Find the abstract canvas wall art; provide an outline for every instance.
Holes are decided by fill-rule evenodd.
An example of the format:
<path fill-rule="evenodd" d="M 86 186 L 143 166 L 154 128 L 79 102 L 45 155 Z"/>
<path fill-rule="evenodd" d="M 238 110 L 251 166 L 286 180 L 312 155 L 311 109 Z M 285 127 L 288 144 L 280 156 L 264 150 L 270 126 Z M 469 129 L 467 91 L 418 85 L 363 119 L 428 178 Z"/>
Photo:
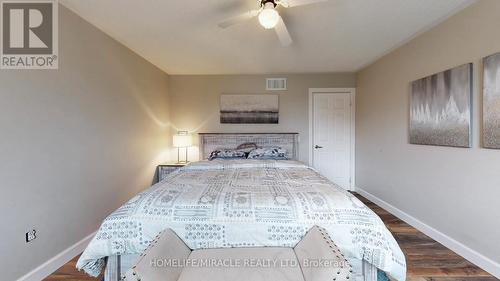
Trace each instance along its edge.
<path fill-rule="evenodd" d="M 471 147 L 471 110 L 472 88 L 472 64 L 465 64 L 412 82 L 410 98 L 410 143 L 415 144 L 433 145 L 463 147 Z"/>
<path fill-rule="evenodd" d="M 500 53 L 499 53 L 486 57 L 483 61 L 484 68 L 483 93 L 483 147 L 490 148 L 500 149 Z"/>
<path fill-rule="evenodd" d="M 277 124 L 279 121 L 279 95 L 259 94 L 261 95 L 221 95 L 220 102 L 220 123 L 243 124 Z"/>

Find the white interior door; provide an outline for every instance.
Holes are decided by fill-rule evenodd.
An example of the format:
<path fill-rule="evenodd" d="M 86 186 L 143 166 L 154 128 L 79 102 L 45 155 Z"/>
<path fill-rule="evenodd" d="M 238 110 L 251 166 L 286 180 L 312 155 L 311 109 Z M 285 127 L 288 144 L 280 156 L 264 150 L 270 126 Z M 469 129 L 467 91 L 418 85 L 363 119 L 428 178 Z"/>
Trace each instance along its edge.
<path fill-rule="evenodd" d="M 351 124 L 351 93 L 325 93 L 312 93 L 312 128 L 313 136 L 312 143 L 313 147 L 312 162 L 314 168 L 318 170 L 321 174 L 340 186 L 346 189 L 351 189 L 351 171 L 352 167 L 351 162 Z"/>

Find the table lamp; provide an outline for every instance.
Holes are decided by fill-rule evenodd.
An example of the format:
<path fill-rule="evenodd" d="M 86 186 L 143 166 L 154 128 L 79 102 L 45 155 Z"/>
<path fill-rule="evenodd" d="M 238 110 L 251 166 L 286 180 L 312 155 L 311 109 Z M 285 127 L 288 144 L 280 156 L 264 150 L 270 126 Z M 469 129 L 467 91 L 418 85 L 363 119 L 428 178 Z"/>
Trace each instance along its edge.
<path fill-rule="evenodd" d="M 185 164 L 188 163 L 188 147 L 192 145 L 192 139 L 191 135 L 189 135 L 187 131 L 180 131 L 175 135 L 173 137 L 173 146 L 177 148 L 178 150 L 178 159 L 177 163 L 181 164 Z M 185 148 L 185 160 L 181 161 L 180 158 L 180 150 L 181 148 Z"/>

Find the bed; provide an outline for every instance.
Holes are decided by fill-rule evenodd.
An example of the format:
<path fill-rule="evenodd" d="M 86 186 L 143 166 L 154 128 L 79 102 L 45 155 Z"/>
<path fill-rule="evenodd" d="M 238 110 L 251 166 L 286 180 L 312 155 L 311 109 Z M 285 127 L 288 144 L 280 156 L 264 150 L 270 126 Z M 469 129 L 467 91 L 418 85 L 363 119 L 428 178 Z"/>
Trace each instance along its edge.
<path fill-rule="evenodd" d="M 246 159 L 202 161 L 193 163 L 172 173 L 168 177 L 134 197 L 106 218 L 95 236 L 79 259 L 77 267 L 96 277 L 106 264 L 105 280 L 116 280 L 133 262 L 159 232 L 167 228 L 174 230 L 191 249 L 229 247 L 294 246 L 312 226 L 317 225 L 326 229 L 354 267 L 355 280 L 372 281 L 377 279 L 378 268 L 397 281 L 405 281 L 406 269 L 405 258 L 400 248 L 381 220 L 367 207 L 351 194 L 331 182 L 311 168 L 295 160 L 298 156 L 298 135 L 287 133 L 271 134 L 200 134 L 200 157 L 205 160 L 216 148 L 233 148 L 243 143 L 254 143 L 260 146 L 278 146 L 285 149 L 288 160 L 250 160 Z"/>

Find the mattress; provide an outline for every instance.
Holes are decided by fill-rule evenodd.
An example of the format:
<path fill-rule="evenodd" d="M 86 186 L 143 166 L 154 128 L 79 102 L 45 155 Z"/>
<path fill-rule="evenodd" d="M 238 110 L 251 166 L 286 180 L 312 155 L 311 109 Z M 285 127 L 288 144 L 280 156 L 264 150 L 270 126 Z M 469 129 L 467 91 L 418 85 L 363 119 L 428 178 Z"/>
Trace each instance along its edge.
<path fill-rule="evenodd" d="M 136 196 L 105 219 L 97 233 L 78 261 L 77 266 L 93 276 L 99 275 L 106 257 L 141 253 L 158 233 L 166 228 L 171 228 L 192 249 L 230 247 L 257 247 L 264 246 L 293 247 L 312 226 L 317 225 L 326 229 L 350 262 L 363 260 L 388 273 L 396 280 L 405 280 L 406 268 L 404 255 L 396 242 L 379 217 L 355 197 L 302 163 L 294 161 L 252 160 L 221 160 L 196 162 L 174 172 L 162 181 Z"/>

